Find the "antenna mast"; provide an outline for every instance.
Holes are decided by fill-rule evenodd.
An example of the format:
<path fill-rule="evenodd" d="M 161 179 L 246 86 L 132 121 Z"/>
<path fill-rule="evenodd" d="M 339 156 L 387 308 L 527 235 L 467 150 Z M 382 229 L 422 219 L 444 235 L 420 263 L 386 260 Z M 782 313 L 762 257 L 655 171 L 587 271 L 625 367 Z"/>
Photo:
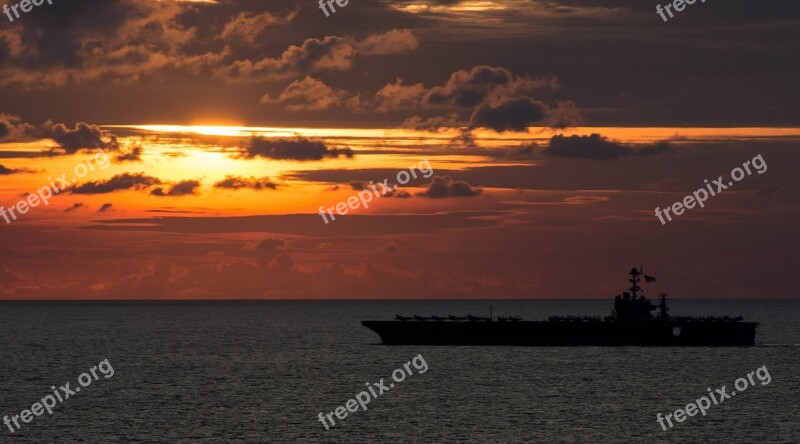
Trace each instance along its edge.
<path fill-rule="evenodd" d="M 641 272 L 634 268 L 632 268 L 630 272 L 631 278 L 629 281 L 633 285 L 629 289 L 632 293 L 632 298 L 635 300 L 637 297 L 637 292 L 641 290 L 641 287 L 637 284 L 640 282 L 638 276 L 642 274 Z"/>

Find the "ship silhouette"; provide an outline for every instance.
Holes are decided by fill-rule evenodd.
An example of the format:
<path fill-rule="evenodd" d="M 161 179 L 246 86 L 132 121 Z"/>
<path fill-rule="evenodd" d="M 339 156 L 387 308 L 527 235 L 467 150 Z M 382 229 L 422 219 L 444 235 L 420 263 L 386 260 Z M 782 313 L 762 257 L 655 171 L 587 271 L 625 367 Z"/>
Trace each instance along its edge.
<path fill-rule="evenodd" d="M 622 346 L 626 345 L 649 346 L 752 346 L 755 341 L 756 322 L 744 322 L 741 316 L 701 317 L 669 316 L 668 311 L 666 293 L 660 295 L 659 304 L 655 305 L 642 294 L 641 277 L 647 282 L 654 282 L 655 278 L 644 275 L 641 268 L 631 268 L 628 291 L 616 296 L 612 313 L 604 318 L 593 316 L 552 316 L 542 321 L 525 321 L 518 317 L 503 317 L 453 316 L 396 316 L 395 320 L 389 321 L 374 320 L 362 321 L 362 325 L 378 333 L 384 345 L 506 345 L 529 346 Z"/>

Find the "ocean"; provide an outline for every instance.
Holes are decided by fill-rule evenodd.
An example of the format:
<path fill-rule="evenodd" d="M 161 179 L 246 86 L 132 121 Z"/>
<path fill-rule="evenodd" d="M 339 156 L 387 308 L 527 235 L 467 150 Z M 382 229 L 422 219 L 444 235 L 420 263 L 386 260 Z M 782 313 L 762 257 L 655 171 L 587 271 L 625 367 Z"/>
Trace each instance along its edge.
<path fill-rule="evenodd" d="M 0 302 L 0 336 L 4 356 L 0 363 L 0 415 L 12 417 L 67 383 L 83 389 L 57 404 L 52 415 L 44 412 L 12 433 L 5 424 L 0 432 L 0 443 L 136 442 L 151 443 L 338 443 L 361 442 L 588 443 L 733 443 L 800 442 L 800 300 L 734 300 L 670 301 L 672 315 L 743 315 L 746 320 L 760 322 L 754 347 L 737 348 L 547 347 L 469 347 L 381 346 L 377 335 L 360 325 L 360 320 L 393 318 L 395 314 L 487 315 L 492 304 L 494 315 L 520 315 L 531 321 L 554 315 L 607 315 L 613 301 L 496 300 L 492 301 L 291 301 L 171 302 Z M 429 368 L 402 381 L 327 430 L 318 419 L 382 378 L 391 382 L 393 371 L 419 355 Z M 771 378 L 767 385 L 755 378 L 755 385 L 732 397 L 663 431 L 655 414 L 667 415 L 725 384 L 730 392 L 736 379 L 765 366 Z M 80 375 L 107 358 L 114 376 L 101 375 L 84 388 L 77 382 Z"/>

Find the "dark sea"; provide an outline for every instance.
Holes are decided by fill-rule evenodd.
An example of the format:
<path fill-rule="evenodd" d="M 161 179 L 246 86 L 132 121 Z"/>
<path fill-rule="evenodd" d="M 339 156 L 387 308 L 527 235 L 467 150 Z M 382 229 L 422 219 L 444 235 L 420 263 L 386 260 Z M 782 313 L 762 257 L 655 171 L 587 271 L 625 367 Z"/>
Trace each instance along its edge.
<path fill-rule="evenodd" d="M 5 426 L 0 431 L 0 443 L 227 443 L 349 442 L 600 443 L 796 443 L 800 442 L 800 301 L 671 301 L 671 315 L 740 315 L 759 323 L 756 347 L 711 348 L 573 347 L 569 348 L 381 346 L 377 335 L 359 324 L 362 319 L 389 319 L 397 314 L 488 314 L 488 306 L 493 304 L 495 315 L 521 315 L 530 320 L 569 314 L 607 315 L 612 301 L 530 301 L 146 302 L 100 303 L 54 302 L 0 302 L 0 336 L 3 355 L 0 366 L 0 416 L 16 415 L 69 381 L 73 391 L 80 375 L 107 358 L 114 376 L 100 377 L 56 406 L 52 415 L 45 412 L 13 433 Z M 656 420 L 656 413 L 669 414 L 724 384 L 730 392 L 736 379 L 765 365 L 772 381 L 751 387 L 729 399 L 664 431 Z M 332 411 L 383 377 L 388 385 L 393 371 L 420 354 L 429 370 L 411 375 L 346 418 L 327 431 L 317 416 Z"/>

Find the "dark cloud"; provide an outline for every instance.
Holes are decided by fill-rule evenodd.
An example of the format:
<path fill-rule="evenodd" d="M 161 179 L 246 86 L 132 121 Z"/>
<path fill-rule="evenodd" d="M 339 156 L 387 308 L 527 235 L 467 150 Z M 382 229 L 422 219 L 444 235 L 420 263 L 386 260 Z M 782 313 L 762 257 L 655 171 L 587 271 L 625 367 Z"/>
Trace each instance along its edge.
<path fill-rule="evenodd" d="M 367 187 L 367 183 L 362 181 L 350 181 L 348 185 L 350 186 L 352 190 L 358 191 L 362 191 L 363 190 Z"/>
<path fill-rule="evenodd" d="M 52 6 L 37 12 L 36 18 L 27 20 L 24 31 L 0 34 L 0 85 L 20 84 L 30 89 L 96 82 L 119 84 L 137 83 L 148 78 L 162 79 L 170 74 L 180 78 L 212 75 L 227 82 L 237 83 L 287 79 L 317 72 L 350 70 L 357 56 L 370 57 L 408 53 L 416 50 L 419 44 L 412 31 L 385 26 L 368 26 L 380 30 L 361 39 L 350 36 L 318 36 L 317 14 L 299 14 L 307 4 L 293 0 L 265 5 L 252 2 L 216 2 L 109 0 L 98 6 L 91 2 Z M 272 32 L 276 27 L 299 22 L 299 30 L 283 27 L 281 34 Z M 264 46 L 270 46 L 269 54 L 282 47 L 277 56 L 264 57 Z M 379 9 L 390 10 L 384 4 Z M 366 11 L 375 8 L 361 6 Z M 281 8 L 279 12 L 266 10 Z"/>
<path fill-rule="evenodd" d="M 405 199 L 413 197 L 408 191 L 404 190 L 393 190 L 386 193 L 385 197 L 389 197 Z"/>
<path fill-rule="evenodd" d="M 406 119 L 402 126 L 410 129 L 435 130 L 445 127 L 467 126 L 467 122 L 460 122 L 459 114 L 474 108 L 473 126 L 491 125 L 497 128 L 519 128 L 523 124 L 516 122 L 521 119 L 526 123 L 541 121 L 547 115 L 558 110 L 558 115 L 550 118 L 554 126 L 563 127 L 579 121 L 577 111 L 572 102 L 564 102 L 565 106 L 552 110 L 545 104 L 521 95 L 543 90 L 556 90 L 559 84 L 555 78 L 535 78 L 514 75 L 509 69 L 487 66 L 477 66 L 468 71 L 455 71 L 445 84 L 428 89 L 421 83 L 406 85 L 401 78 L 383 87 L 370 99 L 365 99 L 359 94 L 332 88 L 320 80 L 308 76 L 292 82 L 277 96 L 267 94 L 262 97 L 261 104 L 281 104 L 284 109 L 291 111 L 321 111 L 336 107 L 356 112 L 371 110 L 380 113 L 390 113 L 402 110 L 423 108 L 430 110 L 449 108 L 457 110 L 444 116 L 416 116 Z"/>
<path fill-rule="evenodd" d="M 276 81 L 324 71 L 350 71 L 357 55 L 370 56 L 401 54 L 415 50 L 419 45 L 411 31 L 392 30 L 382 34 L 371 35 L 360 41 L 352 37 L 328 36 L 321 38 L 309 38 L 299 45 L 291 45 L 277 58 L 268 57 L 254 62 L 250 59 L 241 59 L 218 68 L 214 72 L 215 77 L 227 82 L 242 83 Z"/>
<path fill-rule="evenodd" d="M 606 138 L 598 134 L 593 134 L 589 136 L 569 136 L 557 135 L 552 137 L 547 148 L 544 150 L 544 154 L 555 157 L 578 158 L 598 160 L 610 160 L 617 159 L 629 153 L 630 148 L 621 144 L 610 141 Z"/>
<path fill-rule="evenodd" d="M 475 142 L 475 138 L 470 129 L 461 128 L 459 134 L 452 139 L 451 143 L 455 144 L 456 146 L 461 145 L 467 148 L 473 148 L 477 146 Z"/>
<path fill-rule="evenodd" d="M 503 157 L 507 159 L 518 160 L 523 160 L 535 158 L 537 146 L 535 142 L 529 144 L 518 147 L 511 148 L 507 150 L 503 153 Z"/>
<path fill-rule="evenodd" d="M 793 85 L 799 67 L 791 61 L 799 35 L 784 20 L 797 16 L 800 6 L 793 0 L 766 0 L 756 11 L 749 0 L 730 0 L 721 5 L 703 4 L 664 26 L 652 7 L 628 0 L 492 1 L 492 7 L 473 10 L 454 0 L 387 1 L 364 4 L 328 19 L 312 4 L 295 0 L 275 2 L 109 0 L 105 1 L 76 1 L 39 8 L 23 20 L 0 30 L 0 80 L 6 105 L 15 105 L 23 115 L 66 120 L 139 122 L 154 118 L 163 121 L 188 121 L 193 117 L 197 88 L 207 88 L 207 106 L 222 110 L 235 110 L 237 119 L 257 123 L 320 123 L 323 116 L 284 116 L 279 109 L 265 109 L 252 97 L 279 97 L 286 84 L 259 85 L 256 92 L 210 79 L 215 68 L 224 79 L 235 82 L 292 81 L 310 74 L 333 75 L 319 79 L 355 97 L 402 76 L 409 84 L 405 94 L 386 94 L 377 105 L 382 113 L 357 116 L 359 123 L 395 124 L 408 116 L 383 115 L 391 109 L 413 109 L 425 119 L 416 106 L 455 108 L 471 113 L 479 105 L 524 95 L 549 104 L 555 74 L 569 89 L 569 98 L 579 104 L 592 125 L 741 125 L 796 125 L 799 101 Z M 527 86 L 497 97 L 492 91 L 511 89 L 517 82 L 501 69 L 512 71 L 519 77 L 551 83 L 532 93 Z M 331 22 L 346 20 L 360 25 L 343 27 L 359 35 L 331 36 Z M 126 106 L 110 108 L 94 98 L 113 98 Z M 354 116 L 343 113 L 335 121 L 346 126 Z M 470 68 L 488 61 L 505 68 Z M 575 125 L 568 119 L 555 119 L 554 127 Z M 430 96 L 422 85 L 439 85 Z M 751 27 L 745 34 L 738 29 L 742 23 Z M 157 100 L 162 104 L 156 112 L 151 105 Z M 465 72 L 447 80 L 452 72 Z M 346 69 L 353 74 L 335 75 Z M 604 63 L 580 63 L 600 59 Z"/>
<path fill-rule="evenodd" d="M 288 244 L 285 240 L 281 239 L 265 239 L 258 242 L 255 246 L 256 249 L 264 251 L 273 251 L 273 250 L 286 247 Z"/>
<path fill-rule="evenodd" d="M 232 189 L 236 190 L 244 188 L 257 190 L 268 189 L 276 189 L 277 185 L 271 181 L 268 177 L 257 178 L 253 177 L 248 178 L 237 176 L 228 176 L 223 180 L 217 182 L 213 185 L 215 188 L 226 189 Z"/>
<path fill-rule="evenodd" d="M 505 102 L 529 96 L 542 91 L 556 91 L 559 87 L 556 77 L 538 78 L 516 75 L 506 68 L 482 65 L 473 67 L 470 71 L 460 70 L 452 73 L 449 79 L 442 85 L 428 89 L 420 83 L 405 86 L 402 79 L 384 86 L 374 97 L 374 108 L 381 113 L 407 109 L 453 109 L 459 111 L 443 117 L 435 116 L 426 118 L 417 116 L 406 120 L 403 126 L 415 129 L 436 129 L 441 126 L 457 126 L 458 114 L 472 109 L 474 113 L 483 107 L 493 107 L 506 106 Z"/>
<path fill-rule="evenodd" d="M 109 193 L 121 190 L 136 189 L 136 190 L 143 189 L 162 183 L 160 179 L 140 173 L 131 174 L 127 173 L 123 173 L 115 176 L 108 180 L 104 181 L 94 181 L 72 187 L 70 192 L 74 194 L 100 194 Z"/>
<path fill-rule="evenodd" d="M 550 109 L 545 123 L 548 127 L 556 129 L 566 129 L 566 128 L 582 126 L 585 122 L 583 115 L 578 110 L 574 102 L 570 101 L 559 101 L 554 109 Z"/>
<path fill-rule="evenodd" d="M 8 168 L 2 165 L 0 165 L 0 175 L 10 175 L 19 172 L 19 170 L 13 169 Z"/>
<path fill-rule="evenodd" d="M 20 151 L 11 150 L 7 151 L 0 151 L 0 158 L 20 158 L 31 159 L 49 157 L 53 157 L 57 155 L 57 154 L 50 150 L 36 151 Z"/>
<path fill-rule="evenodd" d="M 436 6 L 455 6 L 465 1 L 463 0 L 427 0 L 423 2 L 419 2 L 418 0 L 395 0 L 395 3 L 401 4 L 404 3 L 416 5 L 424 5 L 425 7 Z"/>
<path fill-rule="evenodd" d="M 230 42 L 240 42 L 252 46 L 262 45 L 266 43 L 263 38 L 268 28 L 276 26 L 285 25 L 292 22 L 297 16 L 299 12 L 299 7 L 281 16 L 272 14 L 268 11 L 259 14 L 243 12 L 238 15 L 226 23 L 220 37 L 223 40 Z"/>
<path fill-rule="evenodd" d="M 71 154 L 83 149 L 118 149 L 116 137 L 112 134 L 104 132 L 96 125 L 92 125 L 81 122 L 77 123 L 74 129 L 69 129 L 65 124 L 52 124 L 52 122 L 46 122 L 43 126 L 42 134 L 58 143 L 67 153 Z"/>
<path fill-rule="evenodd" d="M 154 231 L 192 233 L 207 235 L 218 233 L 262 233 L 266 236 L 278 234 L 309 236 L 319 236 L 321 224 L 327 236 L 332 232 L 334 236 L 378 236 L 390 234 L 409 234 L 436 233 L 443 229 L 496 227 L 497 221 L 489 217 L 503 214 L 497 211 L 475 211 L 473 212 L 439 212 L 432 214 L 374 215 L 337 218 L 336 222 L 326 225 L 320 223 L 320 217 L 316 214 L 290 214 L 251 216 L 211 217 L 202 215 L 189 217 L 163 216 L 144 218 L 117 219 L 98 221 L 91 229 L 122 231 Z"/>
<path fill-rule="evenodd" d="M 141 161 L 141 155 L 143 150 L 141 146 L 137 146 L 132 148 L 129 152 L 121 154 L 114 159 L 118 162 L 134 162 Z"/>
<path fill-rule="evenodd" d="M 395 82 L 387 84 L 383 87 L 375 94 L 374 101 L 376 105 L 376 111 L 380 113 L 388 113 L 396 110 L 415 109 L 421 107 L 421 101 L 427 91 L 424 85 L 420 83 L 409 85 L 405 85 L 403 79 L 398 78 Z"/>
<path fill-rule="evenodd" d="M 356 44 L 356 48 L 359 54 L 366 56 L 372 56 L 398 54 L 412 52 L 418 49 L 419 43 L 417 39 L 410 30 L 402 30 L 394 29 L 383 34 L 376 34 L 370 35 Z"/>
<path fill-rule="evenodd" d="M 150 195 L 161 197 L 183 196 L 195 194 L 197 189 L 202 184 L 197 180 L 184 180 L 186 181 L 181 181 L 172 186 L 166 191 L 161 188 L 157 188 L 151 191 Z"/>
<path fill-rule="evenodd" d="M 327 36 L 321 39 L 313 38 L 306 39 L 300 46 L 292 45 L 277 58 L 265 58 L 255 62 L 248 59 L 239 60 L 231 64 L 217 68 L 214 76 L 224 81 L 241 83 L 271 81 L 280 80 L 294 77 L 301 73 L 312 73 L 322 71 L 346 71 L 351 68 L 356 52 L 351 40 L 336 36 Z"/>
<path fill-rule="evenodd" d="M 275 99 L 268 94 L 263 96 L 259 102 L 266 104 L 280 104 L 285 109 L 292 112 L 307 111 L 323 111 L 333 107 L 346 107 L 355 110 L 361 109 L 359 97 L 350 95 L 347 91 L 333 89 L 321 81 L 308 76 L 303 79 L 294 81 Z"/>
<path fill-rule="evenodd" d="M 460 125 L 458 115 L 457 113 L 452 113 L 445 116 L 437 116 L 425 118 L 418 116 L 414 116 L 406 119 L 401 126 L 402 128 L 414 130 L 427 131 L 437 131 L 441 129 L 458 127 Z"/>
<path fill-rule="evenodd" d="M 117 139 L 115 135 L 101 130 L 97 125 L 80 122 L 72 129 L 61 123 L 55 123 L 49 120 L 38 126 L 25 122 L 18 116 L 0 113 L 0 142 L 26 142 L 41 139 L 52 139 L 68 154 L 72 154 L 83 149 L 95 149 L 99 148 L 113 150 L 118 149 Z"/>
<path fill-rule="evenodd" d="M 335 158 L 341 155 L 349 158 L 353 157 L 353 151 L 349 148 L 329 148 L 324 142 L 317 140 L 313 140 L 301 137 L 289 138 L 273 138 L 253 137 L 250 142 L 243 152 L 243 156 L 249 158 L 262 157 L 279 160 L 289 160 L 306 161 L 321 160 L 325 158 Z"/>
<path fill-rule="evenodd" d="M 83 203 L 79 202 L 72 205 L 72 206 L 64 210 L 65 214 L 67 212 L 71 212 L 78 209 L 83 208 L 88 208 Z"/>
<path fill-rule="evenodd" d="M 366 190 L 368 185 L 370 185 L 368 183 L 360 180 L 352 180 L 346 185 L 349 185 L 351 190 L 355 191 L 359 191 Z"/>
<path fill-rule="evenodd" d="M 113 206 L 113 204 L 109 203 L 104 203 L 100 208 L 98 211 L 99 212 L 105 212 L 110 211 Z"/>
<path fill-rule="evenodd" d="M 635 149 L 630 153 L 633 155 L 646 156 L 662 154 L 663 153 L 669 153 L 674 151 L 671 145 L 667 142 L 660 142 L 653 145 L 645 146 Z"/>
<path fill-rule="evenodd" d="M 0 113 L 0 142 L 7 141 L 13 142 L 31 140 L 35 137 L 36 127 L 23 121 L 20 117 L 8 114 Z"/>
<path fill-rule="evenodd" d="M 794 151 L 787 149 L 797 143 L 791 140 L 757 140 L 732 138 L 723 140 L 684 141 L 664 152 L 669 143 L 630 145 L 631 152 L 615 161 L 589 161 L 579 158 L 559 158 L 543 154 L 548 143 L 540 144 L 542 149 L 533 147 L 524 154 L 535 156 L 536 162 L 502 161 L 507 149 L 469 151 L 468 155 L 496 153 L 493 158 L 500 160 L 500 166 L 489 162 L 482 165 L 463 168 L 449 167 L 445 164 L 437 164 L 435 171 L 436 176 L 446 176 L 484 188 L 516 190 L 591 190 L 603 192 L 607 190 L 684 192 L 688 189 L 695 189 L 706 179 L 723 173 L 753 157 L 753 153 L 761 153 L 775 165 L 796 163 Z M 369 168 L 331 169 L 315 168 L 284 173 L 287 180 L 312 182 L 320 184 L 346 183 L 353 180 L 368 181 L 377 177 L 393 177 L 398 171 L 388 168 Z M 740 191 L 750 187 L 755 190 L 766 187 L 757 179 L 752 181 L 745 180 L 736 184 Z M 786 184 L 790 177 L 770 179 L 769 183 L 781 183 L 781 189 L 790 190 Z M 654 155 L 637 155 L 639 149 L 648 154 L 655 150 L 663 153 Z"/>
<path fill-rule="evenodd" d="M 608 140 L 607 138 L 595 133 L 588 136 L 569 136 L 557 135 L 552 137 L 547 148 L 543 149 L 544 154 L 552 157 L 575 158 L 598 160 L 615 160 L 627 155 L 649 156 L 672 151 L 670 145 L 664 141 L 654 145 L 642 146 L 637 148 Z"/>
<path fill-rule="evenodd" d="M 504 100 L 495 105 L 484 104 L 475 109 L 470 120 L 469 128 L 488 128 L 497 132 L 514 131 L 527 131 L 527 127 L 543 120 L 548 112 L 548 108 L 546 104 L 524 96 L 512 99 Z"/>
<path fill-rule="evenodd" d="M 0 70 L 0 86 L 18 84 L 28 89 L 37 89 L 96 80 L 120 84 L 138 81 L 145 76 L 161 73 L 168 69 L 181 69 L 197 72 L 199 66 L 220 61 L 220 56 L 214 52 L 193 51 L 188 47 L 198 36 L 198 29 L 185 23 L 190 12 L 197 12 L 200 3 L 169 2 L 144 2 L 133 0 L 109 0 L 101 2 L 93 1 L 54 4 L 38 10 L 27 18 L 21 37 L 25 47 L 11 56 Z"/>
<path fill-rule="evenodd" d="M 531 98 L 531 94 L 559 90 L 559 83 L 555 77 L 536 78 L 516 75 L 506 68 L 481 65 L 468 70 L 455 71 L 443 85 L 427 89 L 421 84 L 405 85 L 401 79 L 392 84 L 385 85 L 374 97 L 372 107 L 378 112 L 385 113 L 405 109 L 428 110 L 447 109 L 456 110 L 445 115 L 433 116 L 417 115 L 406 119 L 402 124 L 403 128 L 432 131 L 444 128 L 489 128 L 498 132 L 513 131 L 524 131 L 533 124 L 562 128 L 582 122 L 582 118 L 573 102 L 542 101 Z M 464 115 L 472 110 L 468 120 Z"/>
<path fill-rule="evenodd" d="M 422 195 L 431 198 L 462 197 L 470 197 L 479 195 L 483 191 L 482 189 L 473 187 L 466 182 L 460 181 L 455 181 L 449 176 L 435 176 L 426 191 Z"/>
<path fill-rule="evenodd" d="M 424 100 L 427 105 L 451 105 L 460 108 L 472 108 L 482 104 L 499 100 L 512 98 L 521 95 L 531 94 L 536 91 L 544 89 L 558 89 L 558 81 L 554 78 L 532 78 L 525 76 L 516 76 L 509 69 L 482 65 L 473 67 L 470 71 L 461 70 L 453 73 L 443 86 L 435 87 L 428 91 Z"/>

